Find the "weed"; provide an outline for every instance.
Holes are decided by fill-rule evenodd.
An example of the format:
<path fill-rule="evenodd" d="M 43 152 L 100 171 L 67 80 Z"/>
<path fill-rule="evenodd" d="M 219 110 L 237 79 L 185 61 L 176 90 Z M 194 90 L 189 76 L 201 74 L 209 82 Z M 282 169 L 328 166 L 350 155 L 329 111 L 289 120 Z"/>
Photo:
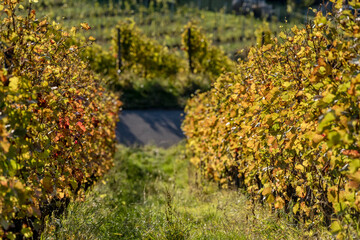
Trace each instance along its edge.
<path fill-rule="evenodd" d="M 171 194 L 167 188 L 165 193 L 166 199 L 166 205 L 165 209 L 166 223 L 164 227 L 164 234 L 166 239 L 171 240 L 180 240 L 187 239 L 189 235 L 189 232 L 191 225 L 186 226 L 178 216 L 178 215 L 173 205 L 173 200 Z"/>

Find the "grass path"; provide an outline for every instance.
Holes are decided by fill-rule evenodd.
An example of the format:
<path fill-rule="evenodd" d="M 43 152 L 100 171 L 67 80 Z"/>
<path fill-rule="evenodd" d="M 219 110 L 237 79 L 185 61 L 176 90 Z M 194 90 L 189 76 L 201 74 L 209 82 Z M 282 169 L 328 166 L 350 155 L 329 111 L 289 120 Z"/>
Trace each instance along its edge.
<path fill-rule="evenodd" d="M 213 184 L 204 182 L 196 187 L 194 175 L 189 169 L 188 160 L 185 154 L 184 144 L 180 144 L 167 150 L 154 147 L 130 148 L 119 146 L 115 159 L 115 167 L 88 193 L 85 201 L 70 204 L 65 215 L 60 218 L 51 220 L 42 239 L 186 239 L 304 239 L 302 228 L 290 224 L 284 217 L 270 214 L 267 210 L 260 206 L 253 207 L 245 196 L 233 190 L 220 190 Z M 325 239 L 325 232 L 318 231 L 317 238 Z"/>

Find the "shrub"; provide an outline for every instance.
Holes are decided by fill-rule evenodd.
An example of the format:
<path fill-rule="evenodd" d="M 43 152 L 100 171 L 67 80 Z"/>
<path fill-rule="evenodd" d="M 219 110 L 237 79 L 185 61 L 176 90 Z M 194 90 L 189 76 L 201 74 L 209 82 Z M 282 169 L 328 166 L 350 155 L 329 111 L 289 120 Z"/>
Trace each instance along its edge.
<path fill-rule="evenodd" d="M 119 28 L 120 34 L 121 57 L 123 64 L 122 69 L 130 69 L 137 73 L 146 77 L 163 76 L 167 76 L 174 75 L 184 70 L 185 65 L 183 60 L 175 54 L 170 52 L 168 48 L 164 47 L 155 41 L 146 37 L 136 26 L 134 22 L 129 20 L 118 23 L 119 24 L 114 30 L 112 45 L 117 57 L 118 47 L 117 40 L 118 42 L 117 32 Z"/>
<path fill-rule="evenodd" d="M 65 45 L 71 35 L 55 24 L 51 24 L 45 19 L 36 19 L 35 12 L 31 8 L 25 11 L 19 0 L 0 2 L 2 21 L 0 28 L 0 60 L 2 65 L 0 71 L 0 214 L 0 237 L 12 239 L 18 238 L 39 237 L 46 219 L 52 213 L 59 214 L 72 197 L 78 196 L 111 166 L 114 149 L 115 125 L 119 103 L 114 95 L 110 94 L 103 88 L 101 83 L 79 58 L 80 47 Z M 80 25 L 84 30 L 90 27 L 84 23 Z M 18 16 L 17 11 L 23 11 Z"/>
<path fill-rule="evenodd" d="M 216 78 L 222 73 L 234 70 L 234 63 L 218 48 L 212 45 L 211 43 L 201 31 L 193 22 L 189 22 L 184 28 L 184 31 L 182 35 L 182 44 L 184 50 L 191 54 L 192 66 L 195 73 L 204 73 Z M 190 42 L 189 39 L 189 29 L 190 31 Z"/>
<path fill-rule="evenodd" d="M 326 223 L 340 239 L 346 236 L 357 238 L 359 234 L 360 198 L 359 191 L 360 182 L 359 109 L 360 83 L 359 45 L 360 29 L 359 19 L 351 11 L 344 9 L 340 0 L 336 4 L 334 13 L 324 16 L 318 12 L 315 19 L 303 29 L 293 27 L 291 33 L 280 33 L 280 39 L 273 39 L 273 43 L 251 49 L 247 61 L 239 64 L 237 74 L 229 73 L 220 77 L 209 92 L 198 95 L 189 101 L 186 110 L 186 117 L 183 128 L 188 138 L 188 148 L 193 154 L 192 162 L 201 169 L 205 176 L 218 182 L 225 187 L 232 184 L 245 188 L 253 197 L 270 205 L 275 209 L 281 209 L 294 216 L 295 220 L 308 222 L 309 227 L 317 223 Z M 357 10 L 360 6 L 357 0 L 348 3 Z"/>

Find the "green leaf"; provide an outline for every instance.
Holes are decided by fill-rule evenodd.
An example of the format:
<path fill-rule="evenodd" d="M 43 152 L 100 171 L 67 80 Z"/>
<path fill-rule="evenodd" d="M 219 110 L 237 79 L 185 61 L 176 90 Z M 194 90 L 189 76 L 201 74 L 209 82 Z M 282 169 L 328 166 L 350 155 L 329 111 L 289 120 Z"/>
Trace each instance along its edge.
<path fill-rule="evenodd" d="M 349 1 L 349 5 L 356 9 L 359 9 L 360 7 L 360 2 L 359 2 L 355 0 L 351 1 Z"/>
<path fill-rule="evenodd" d="M 11 176 L 16 176 L 14 175 L 18 172 L 17 171 L 20 167 L 20 165 L 13 159 L 11 159 L 9 163 L 9 169 L 8 169 L 10 177 Z"/>
<path fill-rule="evenodd" d="M 11 240 L 15 240 L 16 239 L 16 235 L 14 233 L 10 232 L 11 233 L 7 233 L 6 236 L 7 238 Z"/>
<path fill-rule="evenodd" d="M 356 172 L 360 167 L 360 159 L 353 159 L 349 164 L 349 172 L 352 174 Z"/>
<path fill-rule="evenodd" d="M 326 71 L 326 68 L 323 66 L 322 66 L 319 68 L 319 72 L 321 75 L 325 75 Z"/>
<path fill-rule="evenodd" d="M 324 84 L 320 82 L 312 86 L 317 90 L 319 90 L 322 86 L 323 88 Z"/>
<path fill-rule="evenodd" d="M 338 90 L 340 92 L 346 92 L 350 87 L 351 82 L 349 82 L 339 85 Z"/>
<path fill-rule="evenodd" d="M 326 95 L 322 100 L 323 102 L 330 103 L 334 101 L 332 100 L 334 100 L 336 96 L 333 94 L 330 93 Z"/>
<path fill-rule="evenodd" d="M 336 117 L 334 113 L 335 112 L 328 112 L 321 121 L 318 127 L 318 129 L 321 133 L 323 131 L 326 126 L 336 119 Z"/>
<path fill-rule="evenodd" d="M 326 24 L 327 22 L 327 18 L 326 17 L 322 17 L 319 22 L 320 27 L 321 26 Z"/>
<path fill-rule="evenodd" d="M 22 228 L 21 233 L 25 236 L 23 237 L 28 238 L 32 237 L 32 232 L 30 228 L 24 227 L 26 228 Z"/>
<path fill-rule="evenodd" d="M 329 147 L 331 147 L 340 143 L 341 137 L 339 133 L 335 131 L 333 131 L 328 134 L 328 139 L 327 143 Z"/>
<path fill-rule="evenodd" d="M 336 221 L 332 222 L 332 223 L 330 227 L 332 233 L 337 233 L 341 231 L 342 230 L 341 225 L 339 221 Z"/>
<path fill-rule="evenodd" d="M 297 203 L 293 206 L 293 210 L 292 208 L 294 214 L 296 214 L 298 212 L 299 208 L 300 207 L 299 202 Z"/>
<path fill-rule="evenodd" d="M 291 82 L 284 82 L 283 81 L 282 86 L 286 88 L 290 86 L 291 84 Z"/>

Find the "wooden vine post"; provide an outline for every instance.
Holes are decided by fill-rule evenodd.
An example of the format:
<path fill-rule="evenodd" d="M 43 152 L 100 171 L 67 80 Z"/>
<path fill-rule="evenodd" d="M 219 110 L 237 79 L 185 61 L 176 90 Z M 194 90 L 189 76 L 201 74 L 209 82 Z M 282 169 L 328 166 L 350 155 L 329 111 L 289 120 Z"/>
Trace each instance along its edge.
<path fill-rule="evenodd" d="M 120 28 L 117 28 L 117 39 L 118 51 L 116 64 L 117 68 L 117 73 L 120 74 L 121 72 L 122 65 L 121 46 L 121 37 Z"/>
<path fill-rule="evenodd" d="M 192 63 L 192 55 L 191 48 L 192 50 L 191 41 L 191 27 L 189 27 L 188 30 L 188 57 L 189 65 L 191 73 L 195 72 L 194 71 Z"/>

